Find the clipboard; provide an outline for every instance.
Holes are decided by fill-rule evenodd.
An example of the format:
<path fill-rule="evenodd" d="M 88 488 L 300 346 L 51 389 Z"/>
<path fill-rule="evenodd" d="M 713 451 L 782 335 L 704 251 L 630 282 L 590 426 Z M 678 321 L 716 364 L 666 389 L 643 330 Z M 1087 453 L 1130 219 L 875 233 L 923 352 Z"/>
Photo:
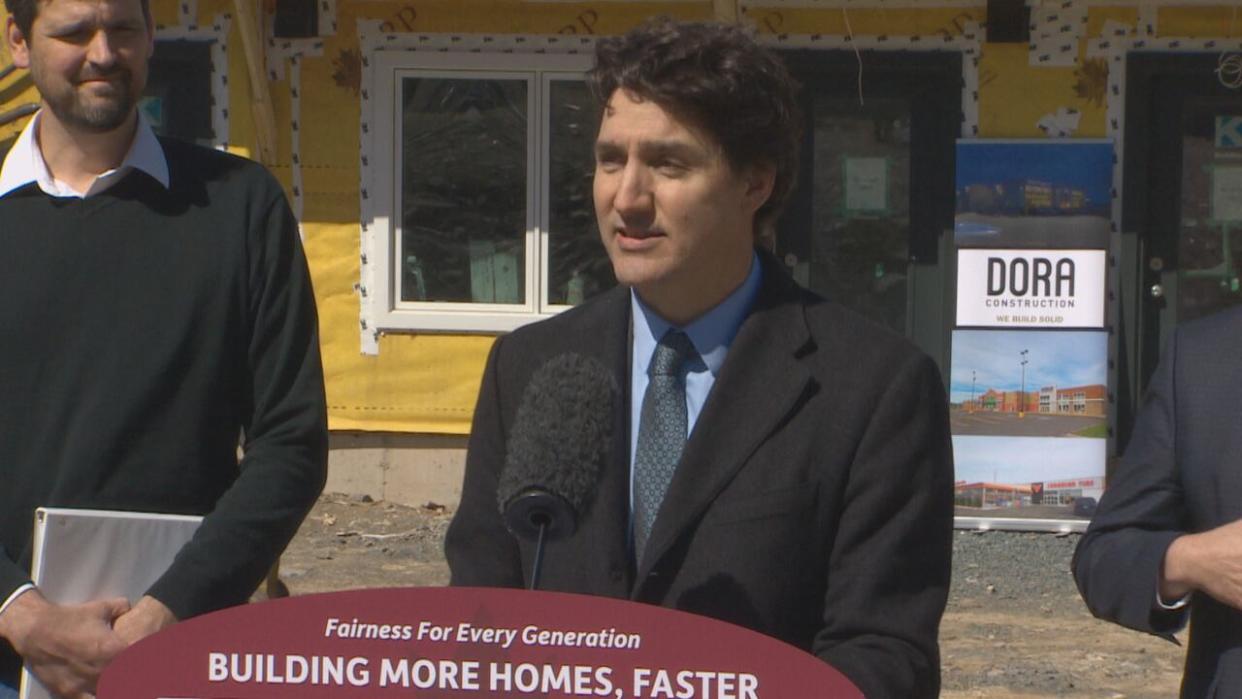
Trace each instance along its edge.
<path fill-rule="evenodd" d="M 37 508 L 33 538 L 32 579 L 42 595 L 55 604 L 78 604 L 111 597 L 124 597 L 134 604 L 168 568 L 180 550 L 193 536 L 202 521 L 200 516 L 63 508 Z M 23 668 L 19 693 L 19 699 L 52 699 L 35 677 Z"/>

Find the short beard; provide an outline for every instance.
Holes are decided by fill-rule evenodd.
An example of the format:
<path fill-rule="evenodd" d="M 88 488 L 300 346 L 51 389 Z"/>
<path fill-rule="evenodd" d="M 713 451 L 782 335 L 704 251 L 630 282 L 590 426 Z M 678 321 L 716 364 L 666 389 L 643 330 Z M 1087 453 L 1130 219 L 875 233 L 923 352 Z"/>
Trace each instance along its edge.
<path fill-rule="evenodd" d="M 134 110 L 136 103 L 131 91 L 132 79 L 129 73 L 118 76 L 116 97 L 108 99 L 96 100 L 89 106 L 83 103 L 73 92 L 50 99 L 45 96 L 46 103 L 57 119 L 67 126 L 91 133 L 105 133 L 116 130 L 125 124 Z"/>

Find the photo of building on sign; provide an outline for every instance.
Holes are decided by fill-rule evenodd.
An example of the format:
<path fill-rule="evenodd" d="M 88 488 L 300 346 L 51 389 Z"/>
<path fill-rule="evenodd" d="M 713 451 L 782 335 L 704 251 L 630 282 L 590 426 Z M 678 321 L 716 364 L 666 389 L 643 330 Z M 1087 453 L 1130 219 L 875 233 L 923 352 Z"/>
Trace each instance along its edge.
<path fill-rule="evenodd" d="M 955 492 L 956 515 L 963 516 L 1030 518 L 1089 518 L 1094 512 L 1105 486 L 1106 439 L 1030 437 L 959 436 L 953 438 L 956 477 Z"/>
<path fill-rule="evenodd" d="M 1014 141 L 965 141 L 959 141 L 957 150 L 955 242 L 960 246 L 984 247 L 1105 248 L 1108 242 L 1108 219 L 1111 202 L 1113 146 L 1107 141 L 1061 143 Z"/>
<path fill-rule="evenodd" d="M 953 333 L 953 358 L 951 370 L 950 407 L 951 428 L 954 435 L 970 435 L 1086 438 L 1103 439 L 1107 437 L 1107 334 L 1102 331 L 1031 331 L 958 330 Z"/>

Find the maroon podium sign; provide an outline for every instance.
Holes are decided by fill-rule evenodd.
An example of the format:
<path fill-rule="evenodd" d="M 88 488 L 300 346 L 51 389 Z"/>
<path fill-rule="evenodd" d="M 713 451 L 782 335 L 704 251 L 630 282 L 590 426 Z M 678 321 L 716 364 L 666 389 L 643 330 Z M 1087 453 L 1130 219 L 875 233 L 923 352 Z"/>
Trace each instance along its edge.
<path fill-rule="evenodd" d="M 704 617 L 626 601 L 559 593 L 472 588 L 400 588 L 352 591 L 297 597 L 224 610 L 180 623 L 129 648 L 110 665 L 98 684 L 97 699 L 379 699 L 402 697 L 584 697 L 666 699 L 861 699 L 862 695 L 842 674 L 801 650 L 746 629 Z"/>

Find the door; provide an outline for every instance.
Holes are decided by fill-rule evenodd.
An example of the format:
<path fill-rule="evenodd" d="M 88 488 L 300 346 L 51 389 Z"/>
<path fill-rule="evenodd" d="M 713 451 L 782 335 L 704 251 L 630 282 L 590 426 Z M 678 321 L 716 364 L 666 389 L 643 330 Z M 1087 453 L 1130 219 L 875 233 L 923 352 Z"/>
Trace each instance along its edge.
<path fill-rule="evenodd" d="M 937 361 L 947 378 L 951 307 L 940 248 L 952 228 L 954 200 L 954 147 L 961 130 L 961 54 L 956 52 L 866 52 L 807 50 L 782 53 L 800 85 L 805 124 L 799 181 L 776 232 L 775 251 L 800 283 L 912 339 Z"/>
<path fill-rule="evenodd" d="M 1153 373 L 1169 334 L 1176 325 L 1242 303 L 1242 91 L 1223 84 L 1218 74 L 1219 54 L 1132 53 L 1128 59 L 1123 221 L 1123 231 L 1136 234 L 1130 293 L 1123 293 L 1121 353 L 1118 432 L 1119 454 L 1127 440 L 1137 403 Z M 1133 300 L 1131 310 L 1124 307 L 1127 297 Z"/>
<path fill-rule="evenodd" d="M 150 62 L 148 79 L 141 105 L 144 112 L 157 134 L 214 147 L 217 140 L 212 117 L 214 106 L 212 91 L 213 63 L 211 54 L 213 42 L 198 40 L 157 40 L 155 53 Z"/>

